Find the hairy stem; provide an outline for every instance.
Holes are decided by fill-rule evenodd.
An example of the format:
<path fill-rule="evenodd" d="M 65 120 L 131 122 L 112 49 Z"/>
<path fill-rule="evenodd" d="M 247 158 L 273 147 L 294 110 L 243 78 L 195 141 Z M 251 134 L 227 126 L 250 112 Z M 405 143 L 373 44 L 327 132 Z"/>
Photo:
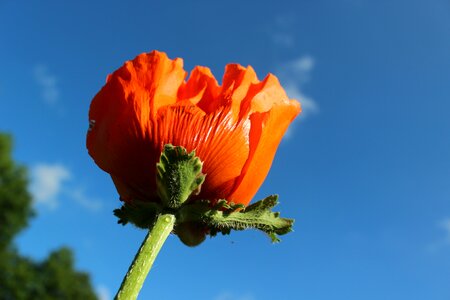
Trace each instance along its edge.
<path fill-rule="evenodd" d="M 154 226 L 149 231 L 134 259 L 124 279 L 118 292 L 114 298 L 118 300 L 132 300 L 136 299 L 141 289 L 146 277 L 150 270 L 156 257 L 165 241 L 174 227 L 175 221 L 175 216 L 171 214 L 162 214 L 164 215 L 159 215 Z"/>

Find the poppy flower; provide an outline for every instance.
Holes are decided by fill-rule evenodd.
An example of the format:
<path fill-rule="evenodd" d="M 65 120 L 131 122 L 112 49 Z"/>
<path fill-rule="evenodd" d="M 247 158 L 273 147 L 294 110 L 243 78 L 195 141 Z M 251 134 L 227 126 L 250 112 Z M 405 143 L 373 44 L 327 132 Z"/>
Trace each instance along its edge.
<path fill-rule="evenodd" d="M 92 100 L 89 115 L 90 126 L 87 136 L 87 148 L 98 166 L 110 174 L 123 201 L 130 203 L 136 200 L 141 201 L 160 202 L 156 193 L 156 165 L 165 144 L 182 146 L 190 152 L 194 150 L 203 163 L 203 173 L 207 175 L 200 192 L 195 198 L 212 200 L 225 199 L 230 202 L 247 205 L 260 187 L 268 173 L 278 146 L 289 125 L 301 110 L 299 102 L 289 99 L 275 76 L 270 73 L 262 82 L 258 79 L 252 67 L 244 67 L 238 64 L 228 64 L 220 86 L 208 67 L 196 66 L 188 78 L 181 58 L 169 59 L 165 53 L 154 51 L 139 55 L 108 76 L 105 85 Z"/>

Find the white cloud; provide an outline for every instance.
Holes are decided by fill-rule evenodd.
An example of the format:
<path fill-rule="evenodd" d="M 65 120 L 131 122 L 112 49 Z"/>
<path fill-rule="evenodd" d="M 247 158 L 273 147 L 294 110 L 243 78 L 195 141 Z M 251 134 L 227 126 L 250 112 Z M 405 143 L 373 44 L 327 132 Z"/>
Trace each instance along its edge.
<path fill-rule="evenodd" d="M 56 104 L 59 98 L 59 90 L 57 86 L 57 77 L 52 74 L 48 71 L 48 66 L 41 64 L 36 65 L 33 71 L 34 77 L 37 83 L 41 89 L 42 97 L 47 104 L 52 105 Z"/>
<path fill-rule="evenodd" d="M 111 294 L 109 290 L 106 286 L 102 285 L 99 285 L 96 289 L 96 293 L 99 300 L 110 300 L 112 299 Z"/>
<path fill-rule="evenodd" d="M 249 294 L 240 295 L 236 295 L 229 292 L 224 292 L 220 294 L 213 298 L 215 300 L 254 300 L 256 299 L 253 295 Z"/>
<path fill-rule="evenodd" d="M 76 187 L 78 188 L 67 189 L 65 190 L 65 194 L 67 194 L 70 198 L 83 207 L 93 212 L 101 210 L 103 206 L 101 201 L 97 199 L 91 197 L 86 194 L 84 189 L 82 188 Z"/>
<path fill-rule="evenodd" d="M 279 71 L 282 78 L 286 80 L 294 83 L 298 85 L 302 85 L 306 83 L 310 80 L 310 76 L 313 69 L 315 65 L 315 61 L 313 57 L 308 55 L 305 55 L 292 60 L 285 63 L 280 66 Z"/>
<path fill-rule="evenodd" d="M 87 195 L 84 189 L 78 186 L 70 186 L 66 183 L 70 182 L 73 176 L 68 168 L 61 164 L 51 164 L 41 163 L 34 166 L 31 171 L 31 180 L 30 191 L 33 196 L 35 204 L 44 206 L 52 210 L 56 209 L 58 206 L 60 197 L 65 196 L 79 205 L 92 212 L 99 211 L 102 207 L 102 202 Z"/>
<path fill-rule="evenodd" d="M 311 97 L 306 95 L 303 91 L 303 86 L 309 82 L 311 77 L 311 73 L 313 70 L 315 65 L 315 61 L 313 57 L 308 55 L 306 55 L 279 65 L 277 74 L 289 97 L 297 100 L 301 103 L 302 111 L 300 118 L 303 119 L 307 116 L 318 113 L 319 111 L 319 107 L 316 101 Z"/>
<path fill-rule="evenodd" d="M 32 168 L 31 175 L 31 180 L 30 191 L 33 196 L 35 203 L 44 205 L 51 209 L 55 209 L 58 205 L 57 198 L 61 191 L 63 183 L 71 178 L 71 174 L 69 170 L 62 165 L 58 164 L 38 164 Z"/>
<path fill-rule="evenodd" d="M 314 66 L 315 62 L 313 58 L 310 56 L 303 56 L 293 61 L 292 65 L 295 72 L 302 73 L 308 72 L 312 70 Z"/>

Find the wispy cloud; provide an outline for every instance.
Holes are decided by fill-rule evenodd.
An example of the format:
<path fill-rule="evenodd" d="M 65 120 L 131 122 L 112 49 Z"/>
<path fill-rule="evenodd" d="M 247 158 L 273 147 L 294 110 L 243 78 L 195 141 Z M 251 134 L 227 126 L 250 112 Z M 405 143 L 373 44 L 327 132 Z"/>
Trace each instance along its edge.
<path fill-rule="evenodd" d="M 58 81 L 56 76 L 51 73 L 46 65 L 42 64 L 37 64 L 34 68 L 33 72 L 36 83 L 40 86 L 41 90 L 41 94 L 43 99 L 47 104 L 52 105 L 56 104 L 58 102 L 60 94 L 57 84 Z"/>
<path fill-rule="evenodd" d="M 256 298 L 252 295 L 248 293 L 243 295 L 238 295 L 228 292 L 223 292 L 221 293 L 215 297 L 214 296 L 214 300 L 256 300 Z"/>
<path fill-rule="evenodd" d="M 61 192 L 63 183 L 71 178 L 71 174 L 67 168 L 62 165 L 58 164 L 37 164 L 32 168 L 31 175 L 31 181 L 30 192 L 32 193 L 35 203 L 43 205 L 51 209 L 55 209 L 58 205 L 57 199 Z"/>
<path fill-rule="evenodd" d="M 447 218 L 443 220 L 438 224 L 441 231 L 444 231 L 444 237 L 443 235 L 442 240 L 446 245 L 450 246 L 450 218 Z"/>
<path fill-rule="evenodd" d="M 110 300 L 112 299 L 110 291 L 107 287 L 103 285 L 98 285 L 96 289 L 96 293 L 99 300 Z"/>
<path fill-rule="evenodd" d="M 270 38 L 275 46 L 283 48 L 292 48 L 295 44 L 295 37 L 292 29 L 295 25 L 296 20 L 293 16 L 287 15 L 280 15 L 275 18 L 268 31 Z"/>
<path fill-rule="evenodd" d="M 310 96 L 305 94 L 304 87 L 310 80 L 311 74 L 315 66 L 315 59 L 309 55 L 303 55 L 291 60 L 282 62 L 278 64 L 277 71 L 276 73 L 290 98 L 298 100 L 302 106 L 302 112 L 298 119 L 304 119 L 308 116 L 319 112 L 319 107 L 316 101 Z M 279 49 L 291 51 L 295 49 L 295 41 L 294 29 L 297 24 L 298 16 L 290 12 L 276 16 L 273 20 L 268 31 L 270 37 L 273 44 L 276 48 L 290 48 L 288 49 Z M 292 124 L 289 130 L 292 131 Z M 286 133 L 289 137 L 290 132 Z"/>
<path fill-rule="evenodd" d="M 428 246 L 428 251 L 432 253 L 434 253 L 442 249 L 443 248 L 450 247 L 450 217 L 447 217 L 438 222 L 437 225 L 441 232 L 441 236 L 440 238 L 429 245 Z"/>
<path fill-rule="evenodd" d="M 315 61 L 313 57 L 308 55 L 305 55 L 279 65 L 277 74 L 279 77 L 289 97 L 298 100 L 302 106 L 302 112 L 300 118 L 304 119 L 305 117 L 319 112 L 319 107 L 316 101 L 312 97 L 305 95 L 302 89 L 311 79 L 311 73 L 313 70 L 315 65 Z"/>
<path fill-rule="evenodd" d="M 285 71 L 287 75 L 296 77 L 296 81 L 300 82 L 298 83 L 303 83 L 307 82 L 310 78 L 310 73 L 313 69 L 315 65 L 315 61 L 313 57 L 309 55 L 304 55 L 285 64 Z"/>
<path fill-rule="evenodd" d="M 444 241 L 445 239 L 446 243 L 450 245 L 450 217 L 447 218 L 443 220 L 439 223 L 439 227 L 445 232 Z"/>
<path fill-rule="evenodd" d="M 294 46 L 295 40 L 293 35 L 289 33 L 283 32 L 274 32 L 272 33 L 271 34 L 271 38 L 273 43 L 278 46 L 289 48 Z"/>
<path fill-rule="evenodd" d="M 59 198 L 65 196 L 86 209 L 93 212 L 100 210 L 102 207 L 102 202 L 99 200 L 88 196 L 82 187 L 69 185 L 67 184 L 72 181 L 73 175 L 67 167 L 61 164 L 53 164 L 39 163 L 32 168 L 31 173 L 31 180 L 30 191 L 37 206 L 40 205 L 52 210 L 56 209 L 59 204 Z"/>

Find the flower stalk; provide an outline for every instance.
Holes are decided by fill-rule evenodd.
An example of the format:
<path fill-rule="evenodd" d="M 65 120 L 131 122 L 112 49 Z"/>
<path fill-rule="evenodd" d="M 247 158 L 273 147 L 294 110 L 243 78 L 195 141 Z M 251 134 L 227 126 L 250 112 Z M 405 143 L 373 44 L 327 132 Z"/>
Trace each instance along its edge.
<path fill-rule="evenodd" d="M 116 300 L 132 300 L 136 299 L 149 272 L 159 252 L 167 238 L 173 229 L 175 222 L 175 216 L 171 214 L 163 214 L 158 216 L 154 225 L 149 231 L 134 259 L 124 279 L 118 292 L 115 297 Z"/>

